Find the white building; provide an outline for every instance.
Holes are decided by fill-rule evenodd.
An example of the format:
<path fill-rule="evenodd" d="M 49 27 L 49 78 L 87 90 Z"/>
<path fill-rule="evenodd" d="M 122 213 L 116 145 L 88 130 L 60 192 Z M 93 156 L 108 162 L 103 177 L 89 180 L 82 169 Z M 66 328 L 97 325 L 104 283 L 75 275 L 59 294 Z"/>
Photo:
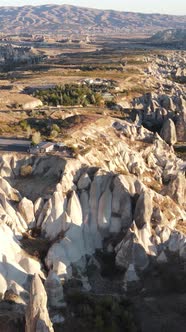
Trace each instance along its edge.
<path fill-rule="evenodd" d="M 30 146 L 28 151 L 30 152 L 28 153 L 34 153 L 32 154 L 39 153 L 45 153 L 50 152 L 54 150 L 54 146 L 55 144 L 51 142 L 42 142 L 37 145 L 32 145 Z"/>

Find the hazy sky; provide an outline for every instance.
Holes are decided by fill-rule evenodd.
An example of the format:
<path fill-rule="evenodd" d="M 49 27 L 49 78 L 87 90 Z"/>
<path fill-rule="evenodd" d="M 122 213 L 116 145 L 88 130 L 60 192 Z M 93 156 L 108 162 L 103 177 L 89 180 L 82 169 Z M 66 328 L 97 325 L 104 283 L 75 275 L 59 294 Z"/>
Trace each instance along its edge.
<path fill-rule="evenodd" d="M 124 1 L 126 0 L 63 0 L 65 1 L 57 0 L 0 0 L 0 6 L 4 6 L 33 5 L 40 5 L 49 3 L 58 4 L 68 4 L 89 7 L 105 9 L 113 9 L 125 11 L 148 12 L 148 13 L 152 12 L 161 13 L 177 14 L 186 15 L 186 0 L 130 0 Z"/>

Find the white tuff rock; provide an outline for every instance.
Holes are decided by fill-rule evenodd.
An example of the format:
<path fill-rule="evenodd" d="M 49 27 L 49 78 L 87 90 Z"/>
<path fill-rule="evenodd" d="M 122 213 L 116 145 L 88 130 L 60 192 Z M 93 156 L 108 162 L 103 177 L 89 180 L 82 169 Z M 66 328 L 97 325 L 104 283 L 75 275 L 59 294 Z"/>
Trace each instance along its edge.
<path fill-rule="evenodd" d="M 27 308 L 26 315 L 26 332 L 54 332 L 51 321 L 50 320 L 47 308 L 47 295 L 44 287 L 39 276 L 35 274 L 32 280 L 30 291 L 30 300 Z"/>

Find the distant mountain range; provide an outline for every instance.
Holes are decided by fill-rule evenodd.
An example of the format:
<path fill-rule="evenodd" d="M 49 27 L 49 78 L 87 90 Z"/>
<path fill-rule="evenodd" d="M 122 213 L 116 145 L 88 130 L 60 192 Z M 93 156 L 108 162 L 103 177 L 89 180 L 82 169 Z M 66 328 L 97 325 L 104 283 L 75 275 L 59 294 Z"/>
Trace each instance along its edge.
<path fill-rule="evenodd" d="M 65 5 L 43 5 L 41 6 L 6 7 L 0 7 L 0 32 L 7 33 L 21 33 L 25 32 L 32 33 L 70 32 L 75 33 L 102 33 L 132 32 L 149 33 L 149 34 L 165 29 L 186 28 L 186 16 L 179 16 L 155 14 L 147 14 L 128 12 L 123 12 L 111 10 L 101 10 Z"/>

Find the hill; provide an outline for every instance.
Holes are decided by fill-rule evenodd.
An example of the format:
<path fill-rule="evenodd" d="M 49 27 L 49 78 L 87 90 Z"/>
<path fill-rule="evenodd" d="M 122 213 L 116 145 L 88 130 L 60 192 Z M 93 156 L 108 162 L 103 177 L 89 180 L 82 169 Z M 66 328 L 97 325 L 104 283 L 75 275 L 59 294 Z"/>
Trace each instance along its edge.
<path fill-rule="evenodd" d="M 57 32 L 62 33 L 66 32 L 77 33 L 85 33 L 89 32 L 93 33 L 122 32 L 131 33 L 129 32 L 154 33 L 160 30 L 169 28 L 173 29 L 182 28 L 180 29 L 186 28 L 186 16 L 177 16 L 154 14 L 147 14 L 127 12 L 123 12 L 111 10 L 101 10 L 65 5 L 44 5 L 40 6 L 5 7 L 0 7 L 0 33 L 25 33 L 25 31 L 29 33 L 44 33 Z"/>
<path fill-rule="evenodd" d="M 168 42 L 166 43 L 173 42 L 186 42 L 186 29 L 168 29 L 164 31 L 161 31 L 157 33 L 153 36 L 152 36 L 151 40 L 161 42 Z"/>

